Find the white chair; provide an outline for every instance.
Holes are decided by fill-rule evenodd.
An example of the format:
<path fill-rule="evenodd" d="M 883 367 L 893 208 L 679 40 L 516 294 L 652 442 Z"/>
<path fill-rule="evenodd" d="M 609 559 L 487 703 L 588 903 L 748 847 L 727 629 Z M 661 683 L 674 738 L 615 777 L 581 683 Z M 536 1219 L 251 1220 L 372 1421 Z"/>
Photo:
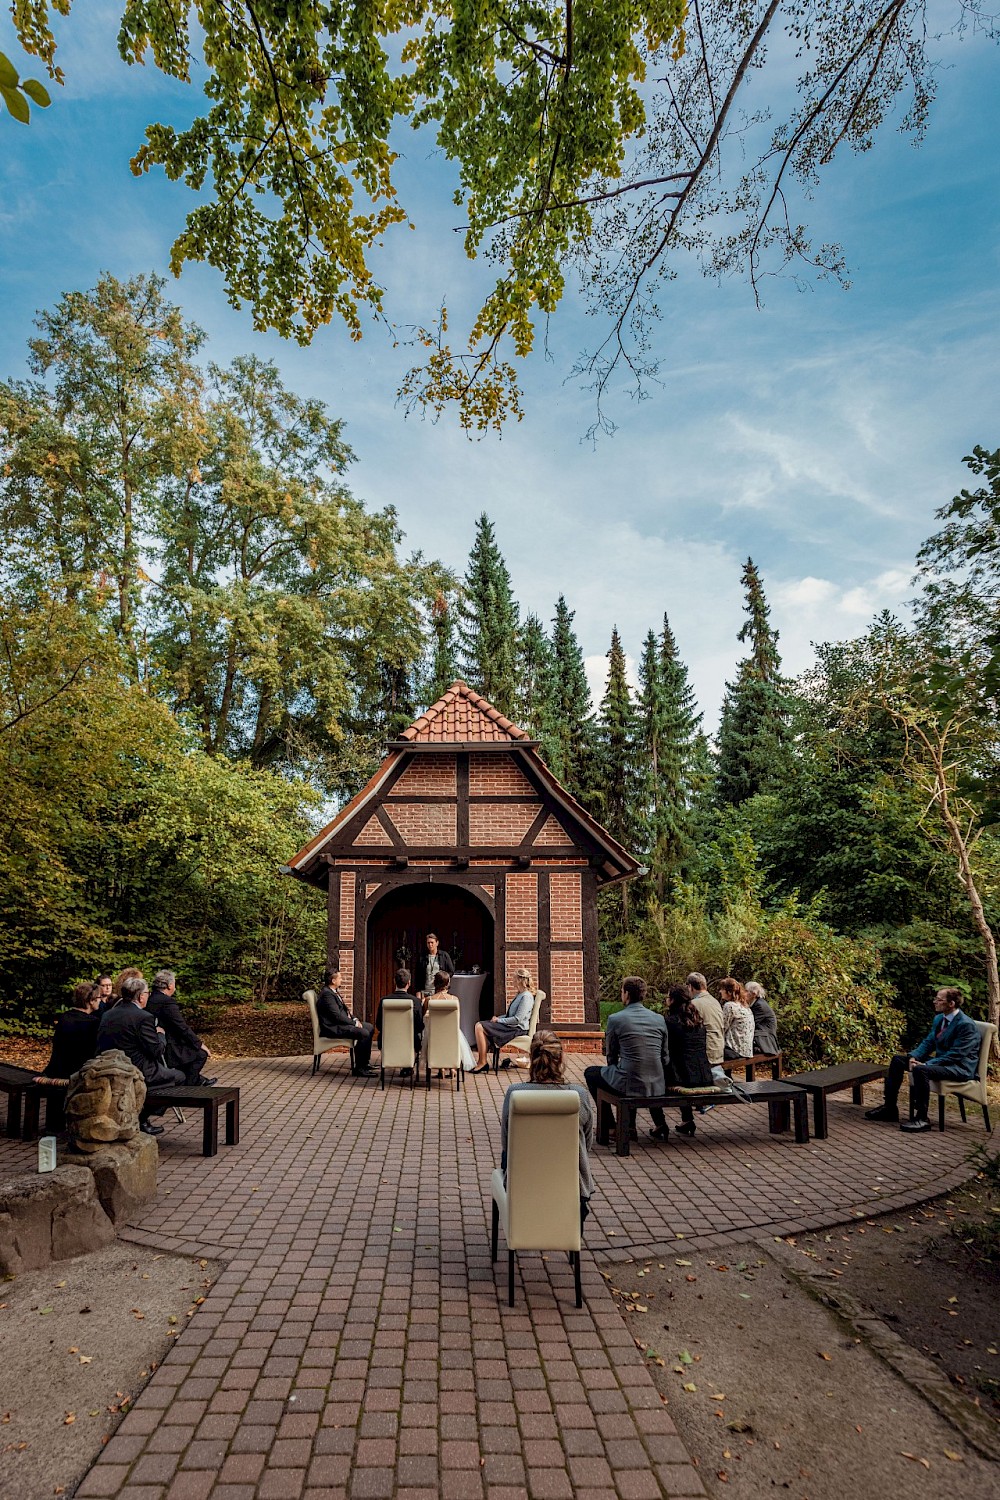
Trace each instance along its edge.
<path fill-rule="evenodd" d="M 387 997 L 382 1002 L 381 1055 L 380 1060 L 380 1087 L 384 1091 L 386 1069 L 410 1069 L 410 1086 L 413 1087 L 416 1073 L 417 1057 L 414 1041 L 414 1026 L 413 1003 L 410 999 Z"/>
<path fill-rule="evenodd" d="M 574 1089 L 555 1089 L 514 1091 L 509 1094 L 506 1181 L 500 1168 L 492 1173 L 492 1261 L 497 1261 L 499 1228 L 502 1223 L 508 1250 L 508 1301 L 513 1308 L 515 1252 L 519 1250 L 567 1250 L 574 1269 L 577 1308 L 582 1306 L 580 1250 L 582 1243 L 579 1173 L 579 1096 Z"/>
<path fill-rule="evenodd" d="M 930 1093 L 938 1095 L 939 1130 L 943 1131 L 945 1127 L 945 1101 L 947 1095 L 957 1096 L 962 1120 L 966 1121 L 965 1100 L 969 1099 L 979 1104 L 982 1110 L 985 1129 L 992 1134 L 986 1086 L 989 1054 L 999 1029 L 991 1023 L 974 1021 L 981 1038 L 980 1052 L 976 1078 L 965 1082 L 943 1079 L 930 1080 Z"/>
<path fill-rule="evenodd" d="M 531 1043 L 537 1027 L 541 1005 L 547 996 L 541 989 L 535 992 L 532 1014 L 527 1032 L 502 1043 L 493 1043 L 493 1071 L 497 1074 L 499 1067 L 501 1047 L 513 1047 L 525 1055 L 530 1054 Z"/>
<path fill-rule="evenodd" d="M 302 997 L 309 1009 L 311 1019 L 313 1036 L 313 1064 L 312 1071 L 313 1077 L 318 1072 L 322 1054 L 328 1051 L 341 1048 L 346 1045 L 350 1048 L 351 1066 L 353 1072 L 355 1062 L 353 1045 L 348 1037 L 338 1038 L 321 1036 L 317 1011 L 317 994 L 312 988 L 303 993 Z"/>
<path fill-rule="evenodd" d="M 433 998 L 429 1001 L 425 1019 L 424 1049 L 426 1073 L 426 1088 L 431 1089 L 431 1069 L 451 1069 L 455 1071 L 457 1091 L 461 1089 L 464 1081 L 464 1069 L 459 1041 L 460 1015 L 460 1005 L 457 997 L 449 996 L 445 998 Z"/>

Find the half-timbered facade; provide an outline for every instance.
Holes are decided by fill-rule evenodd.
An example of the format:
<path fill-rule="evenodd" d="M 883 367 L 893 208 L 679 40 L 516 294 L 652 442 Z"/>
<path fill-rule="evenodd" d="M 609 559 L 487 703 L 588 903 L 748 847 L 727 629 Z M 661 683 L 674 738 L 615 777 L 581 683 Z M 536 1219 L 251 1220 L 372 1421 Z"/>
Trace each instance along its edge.
<path fill-rule="evenodd" d="M 477 967 L 491 976 L 483 998 L 488 1013 L 501 1009 L 516 990 L 515 971 L 527 966 L 548 998 L 541 1018 L 563 1032 L 598 1024 L 597 890 L 604 884 L 632 877 L 639 865 L 559 784 L 537 753 L 537 743 L 462 682 L 457 682 L 400 736 L 371 780 L 285 868 L 328 893 L 328 960 L 343 971 L 343 989 L 352 997 L 355 1014 L 372 1019 L 379 998 L 391 990 L 393 968 L 425 951 L 425 934 L 433 930 L 460 970 Z"/>

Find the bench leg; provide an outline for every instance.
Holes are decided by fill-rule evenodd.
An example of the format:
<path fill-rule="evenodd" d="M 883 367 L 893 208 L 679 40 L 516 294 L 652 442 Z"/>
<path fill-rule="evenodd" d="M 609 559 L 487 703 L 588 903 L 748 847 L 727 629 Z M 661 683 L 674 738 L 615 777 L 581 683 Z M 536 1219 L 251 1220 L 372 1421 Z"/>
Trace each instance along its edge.
<path fill-rule="evenodd" d="M 616 1103 L 616 1154 L 620 1157 L 630 1156 L 630 1134 L 632 1113 L 624 1098 Z"/>
<path fill-rule="evenodd" d="M 18 1139 L 22 1133 L 22 1101 L 23 1091 L 19 1088 L 13 1088 L 7 1094 L 7 1109 L 6 1134 L 7 1138 Z"/>
<path fill-rule="evenodd" d="M 781 1073 L 781 1061 L 780 1057 L 776 1057 L 770 1064 L 772 1081 L 780 1081 Z"/>
<path fill-rule="evenodd" d="M 788 1130 L 790 1121 L 789 1104 L 786 1100 L 768 1101 L 769 1130 L 771 1134 L 782 1133 Z"/>
<path fill-rule="evenodd" d="M 825 1094 L 817 1092 L 814 1098 L 814 1132 L 817 1139 L 828 1139 L 828 1124 L 827 1101 Z"/>
<path fill-rule="evenodd" d="M 796 1143 L 803 1144 L 808 1143 L 809 1139 L 808 1108 L 808 1099 L 804 1092 L 792 1101 L 794 1116 L 795 1137 Z"/>
<path fill-rule="evenodd" d="M 239 1141 L 239 1098 L 226 1102 L 226 1145 L 237 1145 Z"/>
<path fill-rule="evenodd" d="M 216 1156 L 218 1150 L 219 1105 L 218 1101 L 210 1100 L 204 1110 L 203 1119 L 203 1156 L 208 1157 Z"/>
<path fill-rule="evenodd" d="M 40 1089 L 28 1090 L 24 1097 L 23 1106 L 23 1116 L 21 1124 L 21 1135 L 23 1140 L 28 1141 L 36 1139 L 40 1133 L 40 1116 L 41 1094 Z M 50 1105 L 46 1104 L 46 1125 L 49 1126 Z"/>
<path fill-rule="evenodd" d="M 863 1104 L 863 1083 L 855 1083 L 852 1087 L 852 1099 L 854 1104 L 859 1105 Z"/>
<path fill-rule="evenodd" d="M 751 1082 L 755 1080 L 755 1067 L 752 1062 L 748 1062 L 745 1069 L 745 1081 L 749 1081 Z"/>

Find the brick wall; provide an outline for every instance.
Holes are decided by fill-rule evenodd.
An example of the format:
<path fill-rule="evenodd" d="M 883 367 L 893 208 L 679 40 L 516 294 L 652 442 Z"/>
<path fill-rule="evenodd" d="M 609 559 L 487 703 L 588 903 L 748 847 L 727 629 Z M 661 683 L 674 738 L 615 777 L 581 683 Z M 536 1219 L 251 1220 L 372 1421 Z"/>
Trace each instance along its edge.
<path fill-rule="evenodd" d="M 377 818 L 373 816 L 368 821 L 360 832 L 355 838 L 354 844 L 364 846 L 387 845 L 392 846 L 390 837 Z"/>
<path fill-rule="evenodd" d="M 552 991 L 550 998 L 550 1013 L 553 1024 L 582 1023 L 585 1019 L 583 968 L 583 955 L 581 951 L 554 951 L 551 955 Z"/>
<path fill-rule="evenodd" d="M 380 883 L 376 882 L 366 883 L 366 899 L 370 900 L 372 896 L 380 887 Z"/>
<path fill-rule="evenodd" d="M 512 845 L 516 847 L 522 842 L 539 810 L 538 803 L 524 803 L 470 804 L 470 840 L 472 845 L 501 846 Z"/>
<path fill-rule="evenodd" d="M 454 846 L 457 841 L 457 810 L 454 804 L 438 804 L 411 803 L 407 804 L 391 804 L 385 809 L 407 844 L 416 847 Z"/>
<path fill-rule="evenodd" d="M 550 874 L 550 905 L 551 939 L 556 942 L 582 942 L 581 876 L 576 873 L 554 873 Z"/>
<path fill-rule="evenodd" d="M 355 916 L 355 880 L 353 874 L 341 876 L 339 937 L 342 942 L 353 942 L 354 938 Z"/>
<path fill-rule="evenodd" d="M 497 1014 L 502 1014 L 510 1000 L 520 991 L 521 983 L 516 977 L 517 968 L 525 967 L 531 974 L 533 980 L 537 985 L 538 979 L 537 965 L 539 956 L 534 951 L 520 951 L 508 948 L 505 954 L 505 972 L 506 980 L 504 996 L 495 996 L 494 1002 Z"/>
<path fill-rule="evenodd" d="M 532 796 L 536 793 L 530 782 L 507 755 L 483 755 L 471 754 L 470 761 L 469 789 L 472 796 L 495 795 L 515 795 Z"/>
<path fill-rule="evenodd" d="M 506 882 L 506 942 L 537 942 L 538 936 L 537 875 L 525 873 L 508 875 Z"/>
<path fill-rule="evenodd" d="M 359 1004 L 353 992 L 354 988 L 354 951 L 341 949 L 339 960 L 342 978 L 341 983 L 341 994 L 359 1017 L 363 1012 L 363 1005 L 359 1011 Z"/>
<path fill-rule="evenodd" d="M 554 816 L 550 816 L 536 837 L 534 842 L 536 847 L 541 846 L 571 845 L 573 841 L 566 831 Z"/>
<path fill-rule="evenodd" d="M 456 761 L 454 757 L 443 757 L 439 759 L 435 757 L 418 757 L 406 770 L 392 788 L 389 795 L 457 795 Z"/>

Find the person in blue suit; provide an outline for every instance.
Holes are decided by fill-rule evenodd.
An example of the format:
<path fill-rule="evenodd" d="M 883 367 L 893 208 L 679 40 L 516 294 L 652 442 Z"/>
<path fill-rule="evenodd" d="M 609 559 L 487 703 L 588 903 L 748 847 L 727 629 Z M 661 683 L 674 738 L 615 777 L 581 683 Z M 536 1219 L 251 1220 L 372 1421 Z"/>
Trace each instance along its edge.
<path fill-rule="evenodd" d="M 885 1103 L 880 1107 L 866 1112 L 866 1119 L 899 1122 L 898 1096 L 904 1077 L 909 1073 L 913 1118 L 900 1123 L 903 1131 L 920 1132 L 931 1129 L 928 1114 L 931 1079 L 970 1081 L 976 1077 L 981 1043 L 980 1033 L 974 1022 L 961 1011 L 961 992 L 954 988 L 941 988 L 934 997 L 935 1019 L 928 1034 L 910 1054 L 897 1054 L 890 1063 L 885 1082 Z"/>

